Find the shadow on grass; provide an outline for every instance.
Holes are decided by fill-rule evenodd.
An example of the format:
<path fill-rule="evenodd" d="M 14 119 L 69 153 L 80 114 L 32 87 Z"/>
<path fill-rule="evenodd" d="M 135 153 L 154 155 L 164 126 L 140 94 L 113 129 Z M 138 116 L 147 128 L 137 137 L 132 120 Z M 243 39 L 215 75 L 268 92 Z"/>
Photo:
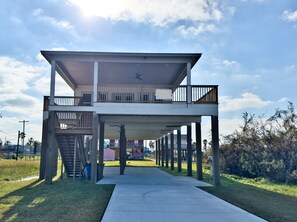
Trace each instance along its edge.
<path fill-rule="evenodd" d="M 221 187 L 198 187 L 201 189 L 237 206 L 258 216 L 262 218 L 271 222 L 295 222 L 297 217 L 297 197 L 290 196 L 267 190 L 254 186 L 241 183 L 235 180 L 230 179 L 224 176 L 221 176 Z M 181 172 L 177 172 L 177 168 L 173 171 L 169 168 L 161 167 L 157 167 L 162 170 L 172 175 L 177 176 L 187 176 L 187 172 L 184 168 Z M 203 177 L 203 181 L 212 184 L 213 182 L 209 174 L 204 172 Z M 193 170 L 193 177 L 197 178 L 196 170 Z"/>
<path fill-rule="evenodd" d="M 21 188 L 11 192 L 5 195 L 0 198 L 0 203 L 2 210 L 1 221 L 100 221 L 104 213 L 114 188 L 114 185 L 94 185 L 89 181 L 77 179 L 74 183 L 72 179 L 65 179 L 56 181 L 50 185 L 46 184 L 42 181 L 35 180 L 35 181 Z"/>

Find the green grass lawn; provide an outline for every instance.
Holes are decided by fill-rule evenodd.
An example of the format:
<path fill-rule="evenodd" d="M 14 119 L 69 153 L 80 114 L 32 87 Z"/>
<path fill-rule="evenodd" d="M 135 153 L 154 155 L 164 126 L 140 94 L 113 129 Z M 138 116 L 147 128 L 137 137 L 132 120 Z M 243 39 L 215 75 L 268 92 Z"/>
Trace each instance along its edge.
<path fill-rule="evenodd" d="M 264 179 L 257 179 L 259 180 L 242 178 L 228 175 L 222 175 L 221 180 L 221 187 L 208 187 L 200 188 L 206 191 L 231 203 L 240 207 L 271 222 L 277 222 L 296 221 L 297 215 L 297 186 L 284 185 L 272 183 Z"/>
<path fill-rule="evenodd" d="M 18 161 L 14 160 L 10 160 L 2 159 L 0 157 L 0 181 L 5 181 L 3 180 L 9 181 L 13 181 L 32 176 L 37 176 L 39 173 L 39 160 L 23 160 L 19 159 Z"/>
<path fill-rule="evenodd" d="M 297 217 L 297 186 L 273 183 L 263 178 L 252 179 L 224 174 L 221 177 L 221 187 L 202 187 L 200 188 L 235 205 L 271 222 L 295 222 Z M 182 165 L 182 172 L 177 172 L 177 168 L 173 171 L 168 168 L 160 168 L 164 171 L 176 176 L 187 176 L 186 165 L 184 162 Z M 213 184 L 213 182 L 210 176 L 207 165 L 203 175 L 203 181 Z M 193 163 L 193 177 L 196 177 L 196 168 Z"/>
<path fill-rule="evenodd" d="M 57 177 L 52 185 L 48 185 L 35 179 L 28 181 L 15 181 L 22 178 L 30 176 L 38 175 L 39 165 L 39 161 L 34 161 L 30 160 L 26 161 L 4 160 L 0 160 L 0 221 L 99 221 L 104 212 L 114 188 L 114 185 L 94 185 L 87 180 L 77 179 L 74 183 L 71 178 L 62 180 Z M 276 184 L 262 178 L 251 179 L 230 175 L 222 174 L 221 181 L 222 186 L 218 187 L 206 187 L 200 188 L 265 219 L 272 222 L 281 221 L 296 221 L 297 215 L 297 186 L 293 186 L 282 184 Z M 131 160 L 127 161 L 127 166 L 155 167 L 155 160 Z M 176 165 L 174 172 L 168 168 L 158 167 L 167 172 L 176 176 L 182 175 L 186 177 L 186 164 L 182 163 L 182 172 L 178 173 Z M 205 166 L 204 173 L 204 181 L 209 183 L 213 182 L 209 174 L 208 166 Z M 119 161 L 106 161 L 104 166 L 119 166 Z M 195 165 L 193 163 L 193 177 L 196 177 Z"/>
<path fill-rule="evenodd" d="M 38 174 L 38 167 L 36 170 L 34 165 L 39 165 L 38 160 L 34 163 L 24 162 L 12 160 L 0 160 L 0 208 L 0 221 L 86 221 L 99 221 L 103 215 L 114 188 L 114 185 L 94 185 L 89 181 L 81 179 L 76 179 L 75 183 L 71 178 L 59 179 L 56 177 L 53 184 L 49 185 L 35 179 L 27 181 L 16 181 L 14 180 Z M 6 181 L 9 178 L 15 181 Z M 18 169 L 23 167 L 23 171 Z"/>
<path fill-rule="evenodd" d="M 130 167 L 156 167 L 155 162 L 155 160 L 147 159 L 143 159 L 145 160 L 127 160 L 127 165 L 125 166 Z M 117 161 L 106 161 L 104 162 L 106 167 L 119 167 L 119 160 L 115 160 Z"/>

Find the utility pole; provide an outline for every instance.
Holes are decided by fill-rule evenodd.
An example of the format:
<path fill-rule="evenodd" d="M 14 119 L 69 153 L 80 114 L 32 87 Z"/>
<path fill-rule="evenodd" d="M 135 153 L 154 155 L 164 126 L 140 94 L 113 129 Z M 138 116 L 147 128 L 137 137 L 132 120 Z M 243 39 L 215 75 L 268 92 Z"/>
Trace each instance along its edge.
<path fill-rule="evenodd" d="M 23 150 L 24 152 L 24 147 L 25 143 L 24 145 L 25 133 L 25 126 L 26 122 L 30 122 L 29 121 L 23 120 L 22 121 L 18 121 L 23 124 L 23 131 L 20 135 L 22 139 L 22 144 Z"/>
<path fill-rule="evenodd" d="M 18 130 L 18 134 L 17 147 L 16 160 L 17 161 L 18 160 L 19 146 L 20 130 L 19 132 Z"/>

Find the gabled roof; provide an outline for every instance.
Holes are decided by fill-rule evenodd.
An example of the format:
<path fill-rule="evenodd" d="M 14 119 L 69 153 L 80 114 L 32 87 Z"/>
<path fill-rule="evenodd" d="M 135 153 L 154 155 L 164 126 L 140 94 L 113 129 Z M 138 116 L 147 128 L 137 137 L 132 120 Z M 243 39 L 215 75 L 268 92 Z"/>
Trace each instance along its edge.
<path fill-rule="evenodd" d="M 98 61 L 98 71 L 99 75 L 98 80 L 99 85 L 110 84 L 135 84 L 158 85 L 171 85 L 176 86 L 180 84 L 186 75 L 186 71 L 187 63 L 190 63 L 192 68 L 201 57 L 201 53 L 129 53 L 107 52 L 58 51 L 41 51 L 41 53 L 50 64 L 54 59 L 56 62 L 56 69 L 63 79 L 67 82 L 70 87 L 74 89 L 79 85 L 93 85 L 94 61 Z"/>

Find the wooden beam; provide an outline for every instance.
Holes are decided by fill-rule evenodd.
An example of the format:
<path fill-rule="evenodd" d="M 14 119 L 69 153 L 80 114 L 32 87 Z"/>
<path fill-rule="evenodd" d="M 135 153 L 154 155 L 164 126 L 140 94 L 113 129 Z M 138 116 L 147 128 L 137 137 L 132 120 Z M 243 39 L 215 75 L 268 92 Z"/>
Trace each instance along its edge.
<path fill-rule="evenodd" d="M 124 175 L 124 173 L 126 165 L 126 142 L 125 127 L 126 126 L 122 125 L 120 127 L 120 175 Z"/>
<path fill-rule="evenodd" d="M 97 158 L 98 154 L 97 150 L 98 144 L 98 126 L 99 118 L 98 116 L 94 111 L 93 116 L 93 127 L 92 138 L 91 155 L 91 181 L 96 184 L 97 182 Z"/>
<path fill-rule="evenodd" d="M 75 181 L 76 173 L 76 161 L 77 147 L 77 136 L 75 136 L 74 149 L 73 164 L 73 181 Z"/>
<path fill-rule="evenodd" d="M 198 180 L 202 180 L 203 179 L 202 162 L 202 147 L 201 142 L 202 144 L 201 133 L 201 124 L 200 122 L 196 122 L 195 128 L 196 138 L 196 164 L 197 178 Z"/>
<path fill-rule="evenodd" d="M 211 117 L 212 135 L 212 147 L 213 165 L 213 174 L 214 182 L 215 186 L 220 186 L 220 173 L 219 154 L 219 123 L 218 116 L 213 116 Z"/>
<path fill-rule="evenodd" d="M 48 120 L 49 122 L 48 115 L 49 115 L 48 111 L 44 111 L 43 113 L 43 117 L 42 134 L 41 152 L 40 162 L 39 179 L 40 180 L 41 180 L 45 179 L 46 169 L 47 150 L 48 142 Z"/>
<path fill-rule="evenodd" d="M 177 131 L 177 146 L 178 160 L 177 159 L 178 167 L 178 172 L 181 172 L 182 170 L 182 165 L 181 167 L 182 163 L 181 165 L 182 160 L 181 155 L 181 131 L 179 128 Z"/>
<path fill-rule="evenodd" d="M 169 134 L 165 135 L 165 167 L 168 168 L 169 164 L 169 156 L 168 141 L 168 135 Z"/>
<path fill-rule="evenodd" d="M 171 167 L 171 170 L 174 170 L 174 136 L 173 131 L 170 135 L 170 152 L 171 150 L 170 154 L 171 152 L 170 158 L 171 156 L 171 165 L 170 163 Z"/>
<path fill-rule="evenodd" d="M 101 180 L 103 178 L 104 162 L 104 129 L 105 123 L 100 121 L 100 128 L 99 133 L 100 131 L 99 144 L 99 164 L 98 168 L 99 166 L 98 173 L 98 180 Z"/>
<path fill-rule="evenodd" d="M 55 131 L 54 133 L 55 127 L 55 113 L 53 112 L 49 112 L 48 125 L 48 136 L 47 134 L 48 139 L 46 157 L 45 178 L 45 183 L 50 184 L 52 183 L 53 173 L 53 163 L 54 155 L 55 137 Z"/>
<path fill-rule="evenodd" d="M 192 146 L 191 141 L 192 143 L 191 136 L 192 131 L 191 128 L 191 124 L 190 124 L 188 125 L 187 126 L 187 176 L 192 176 Z"/>
<path fill-rule="evenodd" d="M 161 140 L 161 166 L 164 167 L 164 157 L 165 153 L 164 144 L 164 137 L 162 137 Z"/>

